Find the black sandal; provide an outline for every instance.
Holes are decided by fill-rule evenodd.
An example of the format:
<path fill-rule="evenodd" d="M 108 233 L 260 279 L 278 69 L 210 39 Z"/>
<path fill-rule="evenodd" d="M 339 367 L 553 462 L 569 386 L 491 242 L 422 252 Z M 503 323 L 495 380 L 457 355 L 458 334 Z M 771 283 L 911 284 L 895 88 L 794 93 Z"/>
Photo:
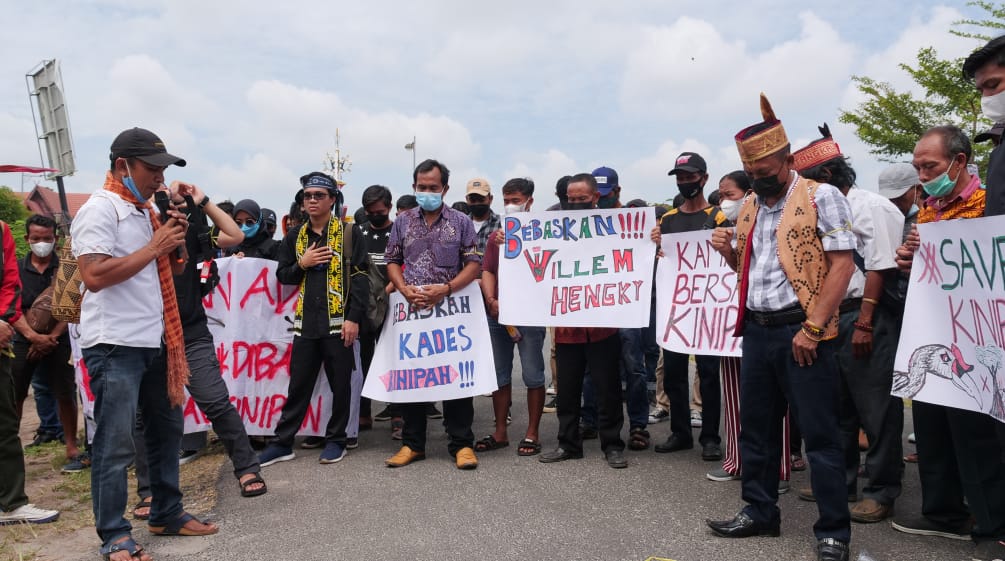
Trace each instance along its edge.
<path fill-rule="evenodd" d="M 509 441 L 497 441 L 492 435 L 488 435 L 475 443 L 474 447 L 475 451 L 480 452 L 495 450 L 509 446 Z"/>
<path fill-rule="evenodd" d="M 267 487 L 264 480 L 261 477 L 259 473 L 255 473 L 253 478 L 243 481 L 241 481 L 239 477 L 239 483 L 241 490 L 241 496 L 246 498 L 258 496 L 265 494 L 267 491 Z M 256 484 L 261 484 L 261 487 L 257 489 L 249 489 L 249 487 Z"/>
<path fill-rule="evenodd" d="M 152 507 L 152 497 L 146 497 L 141 499 L 141 501 L 134 506 L 132 510 L 132 515 L 135 520 L 148 520 L 150 515 L 150 511 L 149 511 Z M 140 508 L 144 508 L 148 509 L 147 513 L 142 515 L 137 512 Z"/>
<path fill-rule="evenodd" d="M 125 538 L 108 546 L 107 552 L 102 553 L 103 557 L 106 561 L 110 560 L 112 555 L 120 551 L 124 551 L 130 554 L 131 559 L 142 560 L 144 555 L 144 548 L 138 545 L 130 535 Z"/>
<path fill-rule="evenodd" d="M 645 450 L 649 448 L 650 444 L 650 435 L 646 429 L 639 427 L 637 427 L 630 430 L 628 447 L 632 450 Z"/>
<path fill-rule="evenodd" d="M 539 454 L 542 448 L 541 443 L 536 441 L 525 438 L 526 439 L 521 440 L 517 448 L 517 456 L 531 456 Z M 531 451 L 524 451 L 528 449 Z"/>

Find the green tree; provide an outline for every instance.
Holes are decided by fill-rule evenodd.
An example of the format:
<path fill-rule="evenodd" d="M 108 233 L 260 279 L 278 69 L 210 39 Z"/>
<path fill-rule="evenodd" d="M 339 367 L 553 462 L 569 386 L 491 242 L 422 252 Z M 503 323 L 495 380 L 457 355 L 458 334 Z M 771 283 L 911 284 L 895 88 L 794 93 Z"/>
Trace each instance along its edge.
<path fill-rule="evenodd" d="M 9 186 L 0 186 L 0 219 L 8 224 L 17 247 L 17 255 L 19 258 L 25 255 L 29 250 L 28 244 L 24 238 L 24 222 L 30 214 L 22 199 L 15 194 Z"/>
<path fill-rule="evenodd" d="M 911 153 L 918 138 L 929 128 L 937 125 L 950 124 L 958 126 L 972 137 L 993 125 L 981 112 L 980 95 L 972 83 L 963 76 L 961 71 L 963 59 L 941 59 L 932 47 L 920 49 L 914 65 L 903 63 L 898 66 L 908 73 L 924 93 L 920 96 L 907 92 L 899 92 L 891 84 L 863 76 L 853 76 L 852 80 L 867 99 L 853 110 L 841 110 L 839 121 L 856 126 L 856 136 L 870 147 L 870 152 L 884 161 L 896 161 Z M 1005 5 L 980 0 L 967 3 L 989 12 L 991 19 L 970 19 L 954 22 L 954 26 L 971 26 L 980 29 L 1005 29 Z M 973 161 L 984 175 L 992 146 L 987 143 L 974 145 Z M 949 31 L 960 36 L 978 39 L 980 43 L 975 42 L 975 48 L 988 39 L 985 35 L 972 31 L 954 29 Z"/>

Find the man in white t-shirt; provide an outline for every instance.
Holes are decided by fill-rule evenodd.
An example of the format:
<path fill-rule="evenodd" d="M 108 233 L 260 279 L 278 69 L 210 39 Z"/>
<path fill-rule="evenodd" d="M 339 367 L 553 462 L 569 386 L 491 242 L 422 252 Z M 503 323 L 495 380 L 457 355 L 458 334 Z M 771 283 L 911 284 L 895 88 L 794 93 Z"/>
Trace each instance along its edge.
<path fill-rule="evenodd" d="M 184 167 L 186 161 L 168 153 L 162 141 L 149 130 L 134 128 L 121 132 L 111 144 L 110 165 L 103 188 L 92 195 L 79 211 L 72 224 L 72 245 L 83 283 L 80 325 L 80 345 L 95 399 L 94 416 L 96 424 L 92 450 L 92 496 L 96 530 L 102 542 L 100 553 L 112 561 L 150 558 L 132 538 L 130 523 L 124 519 L 128 494 L 126 471 L 134 456 L 131 441 L 138 408 L 141 412 L 150 468 L 153 499 L 149 521 L 149 532 L 159 535 L 209 535 L 219 531 L 215 525 L 205 524 L 185 513 L 180 499 L 178 451 L 183 429 L 182 406 L 188 373 L 181 323 L 172 276 L 182 273 L 187 258 L 184 241 L 188 225 L 182 214 L 171 209 L 159 214 L 149 199 L 163 186 L 165 169 L 172 164 Z"/>

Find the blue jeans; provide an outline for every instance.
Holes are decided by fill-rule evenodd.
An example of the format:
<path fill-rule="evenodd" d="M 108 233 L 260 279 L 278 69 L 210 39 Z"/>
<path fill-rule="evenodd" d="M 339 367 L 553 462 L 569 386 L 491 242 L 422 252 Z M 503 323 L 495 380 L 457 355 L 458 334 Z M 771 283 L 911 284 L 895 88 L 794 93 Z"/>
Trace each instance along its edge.
<path fill-rule="evenodd" d="M 619 330 L 622 344 L 621 355 L 621 362 L 622 376 L 625 382 L 625 395 L 628 418 L 630 428 L 646 428 L 648 423 L 649 407 L 647 380 L 648 368 L 651 362 L 654 373 L 656 362 L 648 360 L 645 354 L 645 346 L 647 331 L 654 341 L 656 336 L 645 328 L 623 328 Z"/>
<path fill-rule="evenodd" d="M 44 376 L 37 374 L 32 376 L 31 385 L 33 392 L 40 424 L 37 430 L 39 434 L 46 434 L 55 436 L 58 438 L 63 438 L 63 428 L 58 416 L 56 401 L 48 386 L 48 382 Z"/>
<path fill-rule="evenodd" d="M 512 376 L 514 352 L 514 345 L 519 349 L 523 382 L 528 389 L 535 389 L 545 386 L 543 346 L 546 331 L 546 327 L 518 327 L 522 337 L 520 341 L 515 343 L 505 328 L 494 319 L 490 317 L 488 321 L 494 357 L 494 362 L 498 386 L 503 387 L 512 383 Z"/>
<path fill-rule="evenodd" d="M 167 395 L 167 363 L 163 349 L 141 348 L 101 344 L 82 350 L 95 398 L 94 415 L 96 426 L 93 442 L 91 475 L 93 508 L 96 530 L 102 542 L 101 553 L 105 554 L 115 541 L 131 534 L 131 525 L 123 516 L 128 503 L 127 468 L 133 459 L 132 434 L 138 406 L 142 415 L 153 499 L 149 524 L 153 526 L 169 525 L 183 513 L 179 480 L 178 450 L 183 430 L 182 407 L 171 407 Z"/>

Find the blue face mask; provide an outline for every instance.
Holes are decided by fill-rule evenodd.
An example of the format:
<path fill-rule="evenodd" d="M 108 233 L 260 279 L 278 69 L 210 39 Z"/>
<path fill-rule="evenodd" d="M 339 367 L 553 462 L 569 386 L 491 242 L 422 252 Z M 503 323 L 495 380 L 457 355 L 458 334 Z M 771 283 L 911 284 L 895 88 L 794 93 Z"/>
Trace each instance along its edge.
<path fill-rule="evenodd" d="M 920 210 L 917 204 L 912 204 L 912 205 L 906 216 L 908 218 L 915 216 L 919 211 Z"/>
<path fill-rule="evenodd" d="M 419 192 L 415 192 L 416 199 L 420 207 L 427 212 L 432 212 L 438 209 L 442 206 L 442 193 Z"/>
<path fill-rule="evenodd" d="M 243 224 L 240 228 L 244 235 L 246 240 L 251 238 L 255 236 L 258 232 L 260 224 L 258 222 L 253 225 Z"/>
<path fill-rule="evenodd" d="M 140 202 L 145 203 L 147 200 L 147 198 L 142 197 L 131 175 L 131 171 L 129 168 L 128 163 L 126 163 L 127 171 L 129 175 L 123 178 L 122 182 L 136 198 Z"/>

